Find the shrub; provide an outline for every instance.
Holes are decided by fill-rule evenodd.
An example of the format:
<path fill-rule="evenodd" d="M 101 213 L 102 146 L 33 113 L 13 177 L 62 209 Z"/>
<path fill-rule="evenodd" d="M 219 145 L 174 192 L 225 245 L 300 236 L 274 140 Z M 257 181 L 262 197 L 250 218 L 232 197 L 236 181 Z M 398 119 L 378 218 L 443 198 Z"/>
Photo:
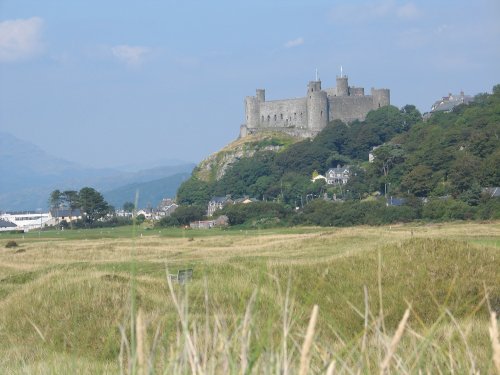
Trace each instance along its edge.
<path fill-rule="evenodd" d="M 175 227 L 180 225 L 179 220 L 176 218 L 171 216 L 167 216 L 160 219 L 156 225 L 158 227 Z"/>
<path fill-rule="evenodd" d="M 286 208 L 283 204 L 271 202 L 255 202 L 248 204 L 238 204 L 226 206 L 221 212 L 227 216 L 231 225 L 237 225 L 242 224 L 252 219 L 256 220 L 267 219 L 273 219 L 272 222 L 276 218 L 281 219 L 286 217 L 292 210 Z M 263 224 L 266 220 L 262 220 Z"/>
<path fill-rule="evenodd" d="M 5 248 L 13 248 L 18 247 L 18 245 L 16 241 L 11 240 L 6 243 Z"/>
<path fill-rule="evenodd" d="M 144 214 L 138 214 L 136 218 L 136 222 L 138 225 L 142 224 L 145 220 L 146 219 Z"/>
<path fill-rule="evenodd" d="M 422 214 L 423 218 L 427 219 L 436 220 L 467 220 L 473 218 L 475 209 L 464 202 L 459 200 L 449 199 L 436 199 L 429 202 L 423 207 Z"/>

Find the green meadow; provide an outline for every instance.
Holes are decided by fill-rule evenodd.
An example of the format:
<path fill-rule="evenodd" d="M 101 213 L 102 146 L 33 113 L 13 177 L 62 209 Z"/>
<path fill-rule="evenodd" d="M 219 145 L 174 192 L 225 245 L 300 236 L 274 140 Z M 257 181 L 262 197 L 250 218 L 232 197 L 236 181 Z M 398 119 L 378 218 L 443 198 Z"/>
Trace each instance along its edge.
<path fill-rule="evenodd" d="M 457 223 L 339 228 L 296 228 L 249 230 L 204 230 L 132 228 L 29 232 L 25 234 L 0 233 L 0 369 L 7 374 L 98 373 L 174 374 L 179 373 L 299 374 L 312 373 L 495 373 L 495 342 L 492 313 L 500 314 L 500 222 L 476 223 Z M 193 279 L 184 285 L 167 282 L 166 274 L 193 268 Z M 15 241 L 18 246 L 6 247 L 9 241 Z"/>

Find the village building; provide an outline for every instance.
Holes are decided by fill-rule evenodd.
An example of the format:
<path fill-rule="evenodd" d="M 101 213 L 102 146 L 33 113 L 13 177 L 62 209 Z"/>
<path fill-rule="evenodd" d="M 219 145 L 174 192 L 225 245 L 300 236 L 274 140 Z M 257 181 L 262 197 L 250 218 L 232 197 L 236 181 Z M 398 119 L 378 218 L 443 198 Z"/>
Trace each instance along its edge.
<path fill-rule="evenodd" d="M 83 219 L 82 218 L 82 214 L 80 209 L 72 209 L 74 210 L 63 208 L 53 209 L 50 212 L 50 219 L 47 223 L 48 226 L 52 226 L 57 225 L 64 221 L 68 223 Z"/>
<path fill-rule="evenodd" d="M 42 228 L 42 227 L 52 225 L 50 221 L 52 218 L 50 213 L 34 212 L 27 211 L 29 212 L 16 212 L 6 213 L 0 214 L 0 219 L 12 223 L 17 227 L 25 231 Z"/>
<path fill-rule="evenodd" d="M 221 228 L 223 227 L 227 227 L 229 224 L 229 220 L 227 216 L 223 215 L 221 215 L 216 219 L 214 220 L 196 221 L 190 223 L 190 228 L 193 229 L 209 229 L 217 227 Z"/>
<path fill-rule="evenodd" d="M 431 108 L 431 113 L 440 112 L 450 112 L 457 106 L 463 104 L 467 104 L 471 103 L 474 99 L 471 95 L 465 95 L 463 91 L 461 91 L 460 94 L 454 94 L 450 93 L 434 103 Z"/>
<path fill-rule="evenodd" d="M 6 220 L 0 219 L 0 232 L 3 231 L 9 231 L 16 230 L 20 230 L 20 228 L 18 228 L 16 224 L 13 223 Z"/>
<path fill-rule="evenodd" d="M 164 217 L 169 217 L 178 207 L 178 206 L 174 201 L 173 199 L 168 198 L 164 198 L 160 203 L 156 211 L 156 215 L 155 216 L 159 218 Z"/>
<path fill-rule="evenodd" d="M 207 212 L 207 216 L 210 217 L 218 210 L 223 208 L 224 207 L 229 204 L 234 203 L 230 196 L 228 194 L 227 196 L 221 197 L 212 197 L 208 204 Z"/>
<path fill-rule="evenodd" d="M 347 183 L 349 179 L 350 175 L 350 170 L 349 166 L 340 167 L 338 164 L 337 168 L 330 168 L 326 173 L 326 180 L 327 184 L 332 185 L 343 185 Z"/>
<path fill-rule="evenodd" d="M 148 220 L 152 219 L 153 215 L 153 210 L 150 208 L 147 208 L 139 210 L 136 212 L 136 216 L 142 215 Z"/>

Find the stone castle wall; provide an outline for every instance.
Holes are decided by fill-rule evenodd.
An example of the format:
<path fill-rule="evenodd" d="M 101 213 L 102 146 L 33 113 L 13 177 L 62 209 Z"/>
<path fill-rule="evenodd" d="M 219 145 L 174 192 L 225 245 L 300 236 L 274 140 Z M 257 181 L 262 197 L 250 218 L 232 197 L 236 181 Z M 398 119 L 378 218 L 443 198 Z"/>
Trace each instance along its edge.
<path fill-rule="evenodd" d="M 330 121 L 335 120 L 340 120 L 344 122 L 351 122 L 355 120 L 364 120 L 368 112 L 374 109 L 373 98 L 372 96 L 339 96 L 335 97 L 329 97 L 329 115 Z"/>
<path fill-rule="evenodd" d="M 300 98 L 298 99 L 293 99 L 273 101 L 264 102 L 260 104 L 260 122 L 258 127 L 270 128 L 283 127 L 290 127 L 307 128 L 307 103 L 306 98 Z"/>
<path fill-rule="evenodd" d="M 327 125 L 329 121 L 337 119 L 348 123 L 357 120 L 364 120 L 368 112 L 386 105 L 390 105 L 390 91 L 386 89 L 371 89 L 371 95 L 364 95 L 364 88 L 356 87 L 349 87 L 347 76 L 337 77 L 337 87 L 321 90 L 321 81 L 312 81 L 308 84 L 306 97 L 293 99 L 265 101 L 265 90 L 257 89 L 256 96 L 245 98 L 246 123 L 240 127 L 240 137 L 267 130 L 280 131 L 292 135 L 306 137 L 313 137 Z"/>

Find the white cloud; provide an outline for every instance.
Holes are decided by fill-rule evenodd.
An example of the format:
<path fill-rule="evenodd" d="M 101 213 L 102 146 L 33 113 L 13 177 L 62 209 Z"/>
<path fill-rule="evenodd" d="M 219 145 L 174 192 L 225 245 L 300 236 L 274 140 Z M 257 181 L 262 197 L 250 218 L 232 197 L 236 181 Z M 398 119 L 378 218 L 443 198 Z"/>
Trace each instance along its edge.
<path fill-rule="evenodd" d="M 291 48 L 299 46 L 303 44 L 304 44 L 304 39 L 303 37 L 299 37 L 299 38 L 294 39 L 286 42 L 284 45 L 285 48 Z"/>
<path fill-rule="evenodd" d="M 28 59 L 37 55 L 43 51 L 44 47 L 41 38 L 41 34 L 43 26 L 43 20 L 38 17 L 33 17 L 28 19 L 24 19 L 8 20 L 0 22 L 0 62 L 13 62 Z"/>
<path fill-rule="evenodd" d="M 151 51 L 151 49 L 147 47 L 141 46 L 120 45 L 111 47 L 111 52 L 114 57 L 120 61 L 130 66 L 138 66 L 142 64 L 147 56 Z"/>

